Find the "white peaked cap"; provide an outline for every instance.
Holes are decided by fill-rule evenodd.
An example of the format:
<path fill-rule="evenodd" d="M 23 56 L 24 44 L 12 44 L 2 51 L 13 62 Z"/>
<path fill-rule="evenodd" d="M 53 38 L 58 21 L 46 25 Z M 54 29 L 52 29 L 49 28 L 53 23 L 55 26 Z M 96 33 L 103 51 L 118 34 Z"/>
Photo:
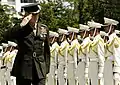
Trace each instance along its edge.
<path fill-rule="evenodd" d="M 69 32 L 73 32 L 78 33 L 79 31 L 79 29 L 71 27 L 67 27 L 68 31 Z"/>
<path fill-rule="evenodd" d="M 4 47 L 8 47 L 8 44 L 4 43 L 2 43 L 3 48 Z"/>
<path fill-rule="evenodd" d="M 120 34 L 120 31 L 119 30 L 115 30 L 116 35 L 117 34 Z"/>
<path fill-rule="evenodd" d="M 107 33 L 103 31 L 100 31 L 100 35 L 105 36 L 107 36 Z"/>
<path fill-rule="evenodd" d="M 92 28 L 101 28 L 101 26 L 104 26 L 102 24 L 94 22 L 95 21 L 90 22 L 92 21 L 88 21 L 88 26 Z"/>
<path fill-rule="evenodd" d="M 56 32 L 54 32 L 54 35 L 55 37 L 59 37 L 59 34 Z"/>
<path fill-rule="evenodd" d="M 8 41 L 8 45 L 11 46 L 17 47 L 16 46 L 18 45 L 14 42 Z"/>
<path fill-rule="evenodd" d="M 49 36 L 54 37 L 59 37 L 59 34 L 55 32 L 51 31 L 49 31 Z"/>
<path fill-rule="evenodd" d="M 80 30 L 84 30 L 82 31 L 86 30 L 84 31 L 89 31 L 89 26 L 81 24 L 79 24 Z"/>
<path fill-rule="evenodd" d="M 115 20 L 104 17 L 104 23 L 106 24 L 110 24 L 115 25 L 119 24 L 119 22 Z"/>
<path fill-rule="evenodd" d="M 55 36 L 53 34 L 55 33 L 53 31 L 49 31 L 49 36 L 51 37 Z"/>
<path fill-rule="evenodd" d="M 68 35 L 68 31 L 64 29 L 59 28 L 58 31 L 58 33 Z"/>

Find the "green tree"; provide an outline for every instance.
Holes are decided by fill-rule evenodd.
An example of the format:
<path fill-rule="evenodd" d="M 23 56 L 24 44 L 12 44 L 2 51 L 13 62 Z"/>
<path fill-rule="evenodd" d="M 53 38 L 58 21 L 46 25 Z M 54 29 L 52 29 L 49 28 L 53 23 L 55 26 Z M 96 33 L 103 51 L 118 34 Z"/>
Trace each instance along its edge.
<path fill-rule="evenodd" d="M 120 22 L 120 0 L 104 0 L 102 1 L 104 8 L 104 16 L 109 18 L 114 19 Z M 120 28 L 120 23 L 119 26 Z"/>
<path fill-rule="evenodd" d="M 62 2 L 57 3 L 51 2 L 47 3 L 43 3 L 39 4 L 41 5 L 40 22 L 46 24 L 49 28 L 51 30 L 55 31 L 59 28 L 67 29 L 66 28 L 68 27 L 66 26 L 78 27 L 78 23 L 79 19 L 78 17 L 75 17 L 77 13 L 78 12 L 73 9 L 68 8 L 70 7 L 64 7 Z"/>
<path fill-rule="evenodd" d="M 10 28 L 12 25 L 11 18 L 12 14 L 10 14 L 10 9 L 9 11 L 10 6 L 4 5 L 0 5 L 0 41 L 4 38 L 2 36 L 5 30 Z"/>

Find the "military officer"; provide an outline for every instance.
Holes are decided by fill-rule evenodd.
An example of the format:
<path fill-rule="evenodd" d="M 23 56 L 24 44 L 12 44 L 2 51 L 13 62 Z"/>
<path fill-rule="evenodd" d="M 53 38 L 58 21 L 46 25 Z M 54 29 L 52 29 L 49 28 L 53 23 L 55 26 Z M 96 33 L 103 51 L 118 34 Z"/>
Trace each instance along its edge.
<path fill-rule="evenodd" d="M 4 39 L 7 40 L 11 40 L 9 41 L 15 40 L 17 42 L 18 46 L 18 52 L 16 57 L 14 63 L 12 70 L 11 75 L 16 77 L 16 84 L 19 85 L 31 85 L 31 82 L 34 85 L 45 85 L 46 74 L 48 74 L 49 73 L 50 59 L 49 39 L 49 34 L 47 26 L 43 25 L 42 24 L 39 28 L 38 25 L 38 21 L 40 9 L 39 4 L 30 4 L 22 7 L 24 9 L 25 13 L 24 17 L 23 18 L 21 23 L 17 23 L 14 27 L 7 30 L 4 35 Z"/>
<path fill-rule="evenodd" d="M 105 72 L 105 85 L 109 85 L 107 84 L 112 85 L 119 85 L 120 83 L 120 65 L 119 61 L 120 63 L 119 52 L 120 52 L 119 49 L 120 49 L 119 46 L 120 43 L 119 42 L 120 39 L 118 37 L 115 32 L 115 30 L 117 27 L 117 25 L 119 22 L 115 20 L 104 17 L 105 25 L 106 25 L 105 28 L 104 28 L 109 37 L 109 39 L 107 43 L 106 49 L 108 50 L 106 51 L 110 53 L 107 55 L 105 55 L 109 57 L 107 59 L 110 61 L 106 62 L 106 68 L 107 70 L 105 70 L 106 74 Z M 113 70 L 108 74 L 108 68 L 109 70 Z M 109 81 L 110 82 L 107 81 L 108 79 Z M 109 77 L 107 76 L 108 75 L 109 75 Z"/>
<path fill-rule="evenodd" d="M 85 83 L 85 67 L 86 61 L 85 63 L 86 53 L 84 53 L 82 48 L 81 45 L 82 41 L 80 44 L 78 44 L 77 48 L 78 46 L 78 63 L 77 61 L 78 65 L 76 71 L 76 75 L 78 78 L 79 85 L 85 85 L 86 81 Z M 86 25 L 80 24 L 79 27 L 80 25 L 79 32 L 81 36 L 81 41 L 85 39 L 83 38 L 86 38 L 88 36 L 89 32 L 89 27 Z"/>
<path fill-rule="evenodd" d="M 91 43 L 89 55 L 90 60 L 89 71 L 89 76 L 91 80 L 92 85 L 99 85 L 97 84 L 102 85 L 104 84 L 103 80 L 104 81 L 103 77 L 104 67 L 105 58 L 104 57 L 104 41 L 100 35 L 100 30 L 101 26 L 104 26 L 102 24 L 94 22 L 93 20 L 92 22 L 88 22 L 90 29 L 90 34 L 93 40 Z M 99 78 L 99 83 L 98 81 Z"/>
<path fill-rule="evenodd" d="M 68 31 L 64 29 L 59 28 L 58 30 L 59 36 L 59 41 L 61 42 L 58 54 L 58 79 L 59 85 L 67 85 L 67 69 L 68 71 L 67 66 L 67 60 L 68 58 L 67 59 L 68 55 L 69 42 L 68 44 L 67 39 Z"/>
<path fill-rule="evenodd" d="M 57 66 L 58 62 L 57 63 L 58 55 L 59 46 L 57 42 L 57 38 L 59 37 L 58 33 L 51 31 L 49 31 L 49 38 L 50 36 L 52 40 L 51 41 L 52 47 L 51 45 L 50 51 L 51 55 L 51 59 L 50 63 L 51 61 L 50 66 L 50 73 L 48 75 L 48 85 L 57 85 L 57 72 L 56 74 L 57 70 Z"/>

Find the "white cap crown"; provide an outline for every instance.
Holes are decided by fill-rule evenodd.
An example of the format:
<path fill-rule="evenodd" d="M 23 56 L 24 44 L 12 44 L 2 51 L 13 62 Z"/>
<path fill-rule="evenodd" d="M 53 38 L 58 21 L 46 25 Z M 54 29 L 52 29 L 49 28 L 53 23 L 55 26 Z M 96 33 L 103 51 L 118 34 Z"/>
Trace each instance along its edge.
<path fill-rule="evenodd" d="M 67 27 L 68 31 L 69 32 L 73 32 L 78 33 L 79 31 L 79 29 L 71 27 Z"/>
<path fill-rule="evenodd" d="M 105 24 L 109 24 L 110 26 L 110 24 L 115 25 L 119 24 L 119 22 L 115 20 L 104 17 L 104 22 Z"/>
<path fill-rule="evenodd" d="M 14 42 L 8 41 L 8 45 L 11 46 L 17 47 L 16 46 L 18 45 Z"/>
<path fill-rule="evenodd" d="M 89 31 L 89 26 L 81 24 L 79 24 L 80 30 L 83 31 Z"/>
<path fill-rule="evenodd" d="M 59 28 L 58 31 L 58 33 L 68 35 L 68 31 L 64 29 Z"/>
<path fill-rule="evenodd" d="M 101 28 L 101 26 L 104 26 L 102 24 L 94 22 L 95 21 L 90 22 L 92 21 L 88 21 L 88 26 L 92 28 Z"/>
<path fill-rule="evenodd" d="M 8 47 L 8 44 L 4 43 L 2 43 L 3 48 L 4 47 Z"/>

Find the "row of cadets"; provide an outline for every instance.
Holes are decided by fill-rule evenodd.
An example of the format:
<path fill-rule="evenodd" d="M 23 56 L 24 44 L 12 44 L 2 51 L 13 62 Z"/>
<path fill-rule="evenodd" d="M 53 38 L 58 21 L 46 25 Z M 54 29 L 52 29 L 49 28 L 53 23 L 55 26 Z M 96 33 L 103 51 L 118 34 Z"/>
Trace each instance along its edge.
<path fill-rule="evenodd" d="M 58 56 L 59 44 L 58 46 L 57 40 L 59 36 L 58 33 L 51 31 L 49 31 L 49 36 L 51 45 L 50 50 L 51 54 L 50 63 L 51 61 L 50 66 L 50 71 L 48 75 L 48 78 L 47 85 L 57 85 L 57 67 L 58 61 L 57 63 Z"/>
<path fill-rule="evenodd" d="M 68 60 L 67 58 L 68 62 L 68 66 L 67 69 L 68 67 L 67 71 L 68 69 L 67 74 L 68 72 L 67 76 L 68 74 L 68 84 L 71 85 L 77 85 L 78 83 L 78 78 L 76 76 L 77 63 L 77 59 L 78 55 L 77 57 L 78 51 L 78 47 L 79 43 L 77 38 L 77 34 L 79 31 L 79 29 L 71 27 L 67 27 L 69 34 L 68 38 L 69 36 L 68 40 L 69 39 L 70 46 L 68 52 Z"/>
<path fill-rule="evenodd" d="M 104 71 L 104 64 L 105 60 L 104 55 L 104 41 L 101 36 L 100 33 L 100 29 L 103 25 L 99 23 L 97 23 L 93 21 L 92 22 L 88 22 L 88 24 L 90 28 L 90 36 L 92 39 L 91 43 L 90 43 L 89 58 L 90 62 L 89 60 L 89 78 L 92 85 L 99 85 L 97 84 L 101 85 L 104 85 L 103 73 Z"/>
<path fill-rule="evenodd" d="M 68 65 L 67 64 L 68 56 L 69 42 L 68 44 L 67 39 L 68 31 L 64 29 L 60 29 L 59 27 L 58 31 L 59 35 L 60 49 L 59 47 L 58 58 L 58 72 L 57 73 L 58 77 L 58 81 L 59 85 L 67 85 L 68 82 L 67 82 L 68 68 L 67 70 Z"/>
<path fill-rule="evenodd" d="M 7 70 L 5 63 L 5 58 L 8 54 L 7 50 L 8 52 L 8 44 L 6 43 L 2 43 L 3 48 L 2 61 L 1 60 L 2 64 L 1 69 L 0 74 L 1 72 L 1 77 L 0 81 L 1 85 L 6 85 L 6 78 L 5 80 L 6 76 L 5 74 L 6 72 L 6 68 Z"/>
<path fill-rule="evenodd" d="M 105 56 L 106 58 L 107 56 L 107 59 L 105 69 L 105 85 L 119 85 L 120 83 L 120 54 L 119 56 L 120 50 L 120 40 L 118 36 L 116 35 L 115 30 L 117 28 L 117 24 L 119 24 L 119 22 L 115 20 L 107 18 L 104 18 L 105 23 L 106 27 L 105 25 L 105 30 L 109 37 L 109 39 L 106 45 L 106 51 L 107 49 L 106 53 L 107 52 Z M 108 79 L 109 81 L 106 80 Z M 109 73 L 109 77 L 108 75 Z"/>
<path fill-rule="evenodd" d="M 5 57 L 7 58 L 5 58 L 7 70 L 6 71 L 6 79 L 8 83 L 8 85 L 16 85 L 16 78 L 12 76 L 11 77 L 11 73 L 14 62 L 16 56 L 18 51 L 16 47 L 17 47 L 17 44 L 14 42 L 8 41 L 8 46 L 9 50 L 8 51 L 10 52 L 8 56 Z"/>
<path fill-rule="evenodd" d="M 10 73 L 11 73 L 11 70 L 13 66 L 14 60 L 17 54 L 18 50 L 13 48 L 14 47 L 18 46 L 17 45 L 16 43 L 9 41 L 8 40 L 8 44 L 4 43 L 2 43 L 3 49 L 2 57 L 0 58 L 2 58 L 1 63 L 2 61 L 1 72 L 0 70 L 1 77 L 0 81 L 1 85 L 7 85 L 5 84 L 12 85 L 16 85 L 15 81 L 16 81 L 14 77 L 12 77 Z"/>
<path fill-rule="evenodd" d="M 88 74 L 88 72 L 85 72 L 85 69 L 88 68 L 87 63 L 89 63 L 85 61 L 87 60 L 86 57 L 86 50 L 82 49 L 85 48 L 86 48 L 87 44 L 90 44 L 86 42 L 88 41 L 87 40 L 83 42 L 83 44 L 82 41 L 86 38 L 86 40 L 89 35 L 89 27 L 86 25 L 81 24 L 79 25 L 80 29 L 79 30 L 80 38 L 77 38 L 80 40 L 79 44 L 80 43 L 78 46 L 78 63 L 77 61 L 78 64 L 76 72 L 76 75 L 78 78 L 79 85 L 85 85 L 86 83 L 86 81 L 84 80 L 88 80 L 88 76 L 85 78 L 85 75 L 89 75 Z M 82 47 L 81 44 L 81 42 L 82 43 Z"/>

